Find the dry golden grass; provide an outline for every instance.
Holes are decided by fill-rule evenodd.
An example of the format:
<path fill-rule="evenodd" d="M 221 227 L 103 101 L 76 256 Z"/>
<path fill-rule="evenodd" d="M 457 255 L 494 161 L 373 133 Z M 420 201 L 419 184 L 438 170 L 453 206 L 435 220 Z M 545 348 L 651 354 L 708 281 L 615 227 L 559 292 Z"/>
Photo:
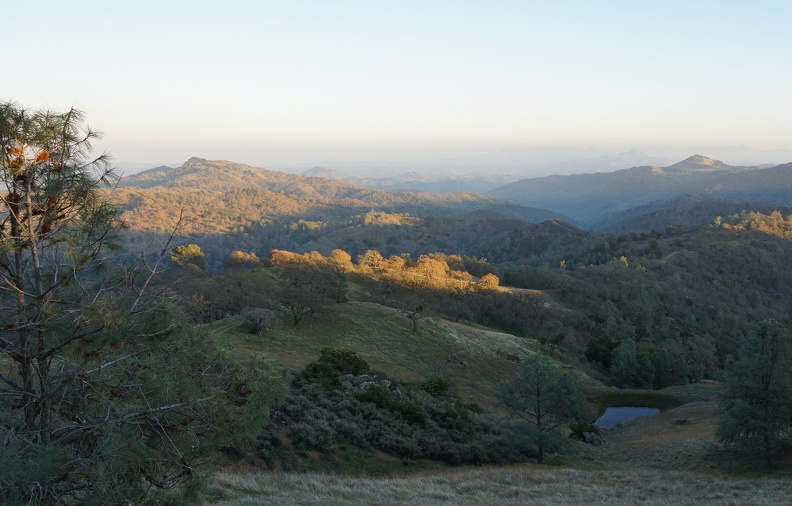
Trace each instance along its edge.
<path fill-rule="evenodd" d="M 604 451 L 608 452 L 608 460 L 638 465 L 672 469 L 710 470 L 716 468 L 713 458 L 712 452 L 716 445 L 717 417 L 714 412 L 715 408 L 715 400 L 688 404 L 651 416 L 642 418 L 611 429 L 604 430 L 603 434 L 608 444 Z"/>
<path fill-rule="evenodd" d="M 204 504 L 217 506 L 280 505 L 461 505 L 623 505 L 647 504 L 660 505 L 769 505 L 788 504 L 792 495 L 792 478 L 741 479 L 693 473 L 642 469 L 589 469 L 559 468 L 531 465 L 495 468 L 467 468 L 396 478 L 359 478 L 334 475 L 271 473 L 249 474 L 219 474 L 211 487 L 212 499 Z"/>

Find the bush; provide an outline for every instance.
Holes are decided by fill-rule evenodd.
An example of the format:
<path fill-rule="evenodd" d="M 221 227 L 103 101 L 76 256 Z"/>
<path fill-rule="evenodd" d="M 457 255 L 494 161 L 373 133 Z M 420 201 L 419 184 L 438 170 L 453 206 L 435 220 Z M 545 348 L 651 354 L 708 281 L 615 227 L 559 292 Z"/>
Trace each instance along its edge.
<path fill-rule="evenodd" d="M 328 423 L 320 419 L 312 419 L 307 422 L 300 422 L 290 426 L 288 432 L 294 443 L 300 450 L 315 449 L 326 452 L 335 450 L 337 445 L 335 432 Z"/>
<path fill-rule="evenodd" d="M 341 375 L 349 374 L 356 375 L 362 374 L 369 370 L 369 366 L 367 362 L 353 351 L 348 349 L 340 348 L 324 347 L 319 354 L 319 359 L 306 365 L 302 372 L 303 377 L 310 383 L 318 384 L 329 390 L 334 388 L 339 385 Z"/>
<path fill-rule="evenodd" d="M 427 420 L 420 406 L 412 402 L 397 400 L 388 389 L 381 387 L 375 387 L 357 395 L 358 398 L 365 402 L 370 402 L 381 408 L 397 413 L 405 420 L 409 423 L 419 425 L 424 425 Z"/>
<path fill-rule="evenodd" d="M 291 449 L 262 441 L 258 450 L 268 464 L 273 459 L 280 459 L 284 468 L 290 468 L 286 459 L 295 452 L 303 453 L 308 450 L 331 451 L 341 445 L 352 445 L 362 448 L 375 448 L 398 457 L 435 459 L 451 464 L 490 464 L 518 462 L 535 453 L 533 445 L 522 435 L 523 427 L 499 414 L 488 412 L 475 405 L 467 405 L 449 397 L 435 397 L 419 388 L 405 390 L 400 394 L 379 385 L 362 392 L 346 382 L 340 382 L 336 388 L 326 389 L 317 381 L 313 384 L 299 375 L 293 383 L 292 393 L 273 415 L 272 427 L 286 427 L 292 445 Z M 327 364 L 316 362 L 307 368 L 310 374 L 323 378 L 336 371 Z"/>
<path fill-rule="evenodd" d="M 421 389 L 425 391 L 434 397 L 444 397 L 448 395 L 450 388 L 450 386 L 448 382 L 440 378 L 430 378 L 424 381 L 421 385 Z"/>
<path fill-rule="evenodd" d="M 339 371 L 327 363 L 319 362 L 311 362 L 305 366 L 302 372 L 303 377 L 310 383 L 318 384 L 328 390 L 335 388 L 340 383 L 340 375 Z"/>
<path fill-rule="evenodd" d="M 245 318 L 245 324 L 249 332 L 254 334 L 261 335 L 276 328 L 283 322 L 274 311 L 264 308 L 255 307 L 251 308 L 246 308 L 241 315 Z"/>
<path fill-rule="evenodd" d="M 351 374 L 356 376 L 369 371 L 369 366 L 367 362 L 355 352 L 349 349 L 341 348 L 326 347 L 320 350 L 318 362 L 326 364 L 332 367 L 342 375 Z"/>

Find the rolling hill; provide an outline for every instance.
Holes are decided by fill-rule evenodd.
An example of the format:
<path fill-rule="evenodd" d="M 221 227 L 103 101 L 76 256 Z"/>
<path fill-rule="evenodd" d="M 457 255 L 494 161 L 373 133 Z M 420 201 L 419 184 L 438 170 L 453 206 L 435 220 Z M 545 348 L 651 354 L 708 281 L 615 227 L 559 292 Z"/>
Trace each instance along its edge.
<path fill-rule="evenodd" d="M 257 168 L 225 161 L 210 161 L 198 158 L 192 158 L 178 168 L 158 167 L 124 178 L 114 194 L 125 212 L 125 218 L 133 230 L 164 233 L 182 208 L 193 218 L 189 232 L 203 234 L 228 233 L 253 223 L 261 224 L 279 220 L 319 220 L 323 222 L 342 221 L 371 210 L 393 213 L 445 216 L 481 210 L 490 210 L 529 222 L 539 222 L 549 219 L 564 219 L 561 215 L 547 210 L 530 208 L 498 201 L 492 198 L 469 193 L 446 195 L 419 192 L 375 190 L 325 178 L 302 176 Z"/>

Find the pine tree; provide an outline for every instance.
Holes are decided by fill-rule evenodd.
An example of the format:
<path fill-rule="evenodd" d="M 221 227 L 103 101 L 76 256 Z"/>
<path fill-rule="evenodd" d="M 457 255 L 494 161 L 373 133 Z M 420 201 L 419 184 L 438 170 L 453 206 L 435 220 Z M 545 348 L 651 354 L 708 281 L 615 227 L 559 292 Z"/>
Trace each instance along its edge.
<path fill-rule="evenodd" d="M 91 143 L 98 135 L 85 126 L 81 112 L 29 111 L 15 104 L 0 103 L 0 179 L 6 190 L 0 197 L 0 362 L 0 470 L 0 504 L 136 504 L 157 500 L 155 491 L 171 489 L 170 497 L 190 493 L 200 482 L 205 464 L 220 445 L 250 443 L 266 421 L 268 402 L 280 389 L 267 362 L 242 366 L 225 357 L 209 334 L 186 325 L 180 311 L 170 301 L 147 294 L 149 274 L 139 281 L 141 270 L 117 271 L 111 264 L 124 225 L 101 186 L 113 186 L 116 180 L 104 155 L 91 158 Z"/>
<path fill-rule="evenodd" d="M 758 331 L 747 336 L 741 348 L 739 358 L 725 370 L 723 381 L 724 386 L 718 431 L 720 440 L 743 454 L 749 454 L 759 450 L 766 468 L 772 468 L 781 438 L 792 429 L 792 344 L 788 330 L 773 322 L 764 322 Z"/>
<path fill-rule="evenodd" d="M 560 435 L 560 427 L 565 423 L 583 417 L 585 408 L 584 398 L 571 376 L 561 370 L 546 357 L 539 354 L 534 354 L 523 361 L 512 380 L 502 385 L 499 394 L 500 402 L 518 417 L 527 422 L 526 435 L 537 448 L 537 463 L 543 463 L 545 450 L 558 442 Z"/>

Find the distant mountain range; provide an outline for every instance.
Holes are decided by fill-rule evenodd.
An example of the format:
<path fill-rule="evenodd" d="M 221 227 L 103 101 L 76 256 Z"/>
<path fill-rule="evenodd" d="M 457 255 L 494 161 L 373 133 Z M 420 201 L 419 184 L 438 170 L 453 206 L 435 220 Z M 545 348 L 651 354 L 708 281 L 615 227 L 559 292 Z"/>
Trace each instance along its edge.
<path fill-rule="evenodd" d="M 271 167 L 286 172 L 304 174 L 316 166 L 333 171 L 336 179 L 357 178 L 378 180 L 385 178 L 397 178 L 410 173 L 417 173 L 427 177 L 444 176 L 450 179 L 478 174 L 498 175 L 512 177 L 514 181 L 526 178 L 553 175 L 607 172 L 635 166 L 667 166 L 694 153 L 706 153 L 713 158 L 723 160 L 728 164 L 738 166 L 772 166 L 792 160 L 792 150 L 761 150 L 742 145 L 725 146 L 693 146 L 678 148 L 658 146 L 641 149 L 634 148 L 621 151 L 615 151 L 594 147 L 561 146 L 551 147 L 515 147 L 472 155 L 415 162 L 398 162 L 383 160 L 355 161 L 321 161 Z M 271 163 L 258 165 L 270 167 Z"/>
<path fill-rule="evenodd" d="M 699 155 L 694 155 L 678 163 L 667 166 L 639 166 L 607 173 L 582 174 L 525 179 L 490 191 L 487 195 L 521 205 L 550 209 L 569 217 L 579 226 L 590 228 L 604 228 L 636 212 L 636 208 L 652 204 L 653 211 L 679 205 L 678 197 L 691 196 L 719 199 L 733 203 L 761 203 L 780 206 L 792 206 L 792 163 L 765 168 L 733 166 Z"/>
<path fill-rule="evenodd" d="M 361 186 L 375 189 L 424 191 L 449 194 L 463 192 L 483 193 L 522 179 L 527 175 L 535 172 L 556 174 L 567 173 L 607 172 L 640 164 L 659 164 L 671 161 L 663 158 L 653 157 L 635 149 L 623 153 L 599 155 L 577 159 L 568 159 L 568 156 L 592 154 L 585 150 L 571 150 L 567 148 L 552 150 L 529 150 L 511 149 L 492 154 L 436 161 L 409 171 L 375 177 L 367 174 L 376 174 L 377 170 L 363 170 L 359 167 L 334 168 L 317 165 L 299 174 L 306 176 L 322 177 L 349 182 Z"/>
<path fill-rule="evenodd" d="M 310 177 L 268 170 L 226 161 L 212 161 L 193 157 L 179 167 L 157 167 L 124 178 L 115 194 L 125 212 L 125 218 L 133 229 L 164 233 L 183 207 L 193 219 L 192 233 L 225 233 L 253 223 L 270 222 L 274 220 L 316 220 L 336 222 L 373 210 L 418 215 L 446 216 L 483 211 L 531 222 L 566 218 L 557 213 L 541 209 L 533 209 L 472 193 L 460 193 L 452 195 L 410 191 L 389 191 L 366 188 L 349 183 L 321 177 Z"/>
<path fill-rule="evenodd" d="M 524 223 L 539 223 L 546 220 L 564 221 L 580 228 L 620 233 L 662 230 L 669 226 L 688 227 L 710 222 L 718 215 L 728 216 L 746 209 L 764 212 L 792 207 L 792 164 L 764 167 L 734 166 L 700 155 L 694 155 L 680 162 L 663 166 L 651 165 L 598 173 L 551 176 L 519 180 L 484 192 L 486 184 L 497 186 L 498 178 L 492 175 L 460 176 L 455 183 L 441 176 L 428 177 L 414 174 L 367 180 L 320 167 L 313 168 L 305 175 L 284 173 L 231 162 L 192 158 L 179 167 L 158 167 L 124 178 L 116 193 L 127 221 L 134 230 L 164 233 L 183 207 L 193 218 L 190 234 L 224 234 L 267 223 L 307 221 L 340 224 L 371 211 L 419 216 L 464 216 L 464 220 L 517 220 Z M 470 187 L 485 195 L 468 192 L 451 194 L 398 190 L 399 185 L 427 188 L 435 185 L 448 191 L 454 184 L 460 189 Z M 361 182 L 373 187 L 374 183 L 385 189 L 364 188 Z M 357 183 L 339 180 L 342 176 Z"/>
<path fill-rule="evenodd" d="M 343 171 L 316 166 L 300 174 L 309 177 L 320 177 L 348 182 L 362 187 L 386 190 L 403 190 L 450 194 L 464 192 L 469 192 L 482 194 L 486 192 L 517 180 L 518 176 L 501 174 L 467 173 L 460 175 L 433 174 L 421 173 L 413 171 L 394 176 L 375 178 L 360 177 Z"/>

